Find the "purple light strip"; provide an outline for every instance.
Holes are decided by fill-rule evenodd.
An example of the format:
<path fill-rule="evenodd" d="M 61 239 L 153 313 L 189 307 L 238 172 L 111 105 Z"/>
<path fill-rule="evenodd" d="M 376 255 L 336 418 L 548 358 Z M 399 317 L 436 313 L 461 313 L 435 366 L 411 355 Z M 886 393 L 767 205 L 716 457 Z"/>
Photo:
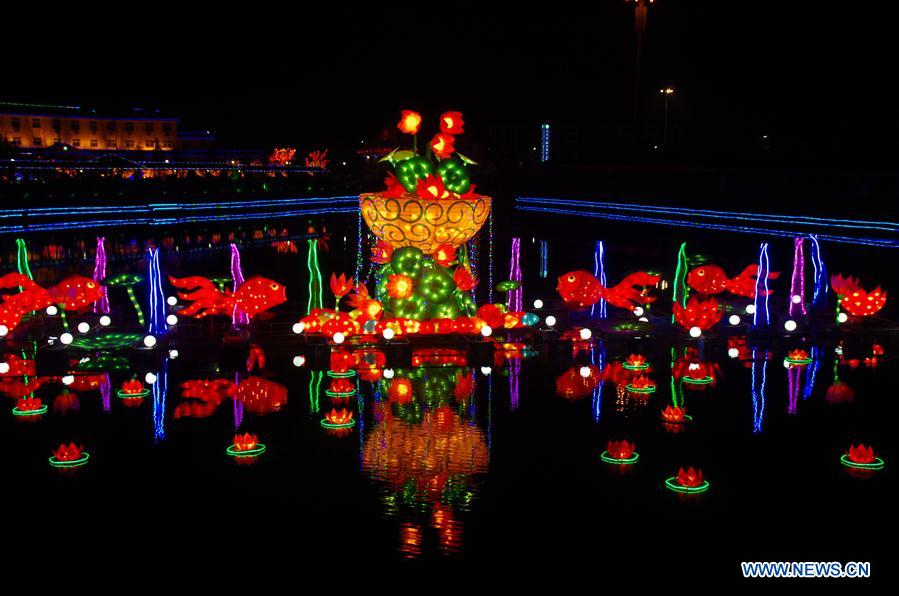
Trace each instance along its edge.
<path fill-rule="evenodd" d="M 798 237 L 794 239 L 794 261 L 789 300 L 789 312 L 790 316 L 794 316 L 798 312 L 803 315 L 807 314 L 805 303 L 805 268 L 804 251 L 803 246 L 804 242 L 803 238 Z M 801 299 L 798 303 L 794 302 L 796 295 Z"/>
<path fill-rule="evenodd" d="M 512 251 L 510 263 L 510 280 L 520 282 L 522 281 L 522 273 L 520 265 L 520 238 L 514 237 L 512 240 Z M 509 312 L 519 312 L 523 310 L 523 286 L 509 292 L 507 305 Z"/>
<path fill-rule="evenodd" d="M 231 274 L 233 282 L 233 292 L 236 293 L 239 288 L 245 281 L 242 271 L 239 249 L 235 243 L 230 243 L 231 253 Z M 232 316 L 232 323 L 234 326 L 249 325 L 249 318 L 248 314 L 242 311 L 235 305 Z"/>
<path fill-rule="evenodd" d="M 797 414 L 799 390 L 802 385 L 801 380 L 801 375 L 802 367 L 798 366 L 791 366 L 787 369 L 788 381 L 788 414 Z"/>
<path fill-rule="evenodd" d="M 95 265 L 93 275 L 93 279 L 98 283 L 102 284 L 106 277 L 106 273 L 107 259 L 105 249 L 105 237 L 97 237 L 97 244 L 95 258 Z M 102 297 L 93 304 L 93 312 L 101 314 L 109 314 L 110 309 L 106 286 L 102 286 Z"/>
<path fill-rule="evenodd" d="M 514 411 L 518 408 L 520 396 L 519 379 L 520 381 L 521 361 L 518 359 L 513 359 L 509 361 L 510 409 Z"/>

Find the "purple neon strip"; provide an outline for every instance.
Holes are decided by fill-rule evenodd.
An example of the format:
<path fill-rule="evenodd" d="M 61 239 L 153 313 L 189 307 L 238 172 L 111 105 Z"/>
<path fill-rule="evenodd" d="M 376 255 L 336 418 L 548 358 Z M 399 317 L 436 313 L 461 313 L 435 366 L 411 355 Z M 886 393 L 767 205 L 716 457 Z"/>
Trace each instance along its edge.
<path fill-rule="evenodd" d="M 95 265 L 93 274 L 93 278 L 97 283 L 101 284 L 105 281 L 106 275 L 107 259 L 105 249 L 105 237 L 97 237 L 97 244 L 95 258 Z M 93 312 L 101 314 L 109 314 L 110 309 L 106 286 L 101 286 L 102 297 L 93 304 Z"/>
<path fill-rule="evenodd" d="M 522 281 L 522 273 L 520 265 L 520 238 L 516 237 L 512 239 L 512 253 L 510 263 L 510 280 L 520 282 Z M 509 292 L 507 306 L 509 311 L 514 312 L 519 312 L 523 310 L 523 288 L 520 284 L 518 288 Z"/>
<path fill-rule="evenodd" d="M 230 243 L 231 253 L 231 274 L 233 282 L 233 292 L 236 293 L 239 288 L 244 282 L 244 277 L 242 272 L 240 254 L 239 250 L 236 244 Z M 236 326 L 249 324 L 249 317 L 247 313 L 241 310 L 235 305 L 232 316 L 232 324 Z"/>
<path fill-rule="evenodd" d="M 803 246 L 804 242 L 803 238 L 798 237 L 794 239 L 794 261 L 789 300 L 789 312 L 790 316 L 794 316 L 798 312 L 803 315 L 807 314 L 805 303 L 805 263 Z M 797 304 L 794 301 L 794 296 L 799 296 L 800 300 Z"/>

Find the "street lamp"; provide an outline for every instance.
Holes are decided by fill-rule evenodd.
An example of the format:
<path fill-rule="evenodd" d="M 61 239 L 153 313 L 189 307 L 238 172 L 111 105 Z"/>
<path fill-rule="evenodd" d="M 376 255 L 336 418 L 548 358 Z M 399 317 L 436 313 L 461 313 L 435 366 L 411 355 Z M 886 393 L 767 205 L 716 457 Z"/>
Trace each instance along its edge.
<path fill-rule="evenodd" d="M 668 115 L 669 113 L 669 99 L 675 92 L 674 88 L 670 87 L 666 87 L 659 90 L 659 93 L 662 94 L 664 101 L 664 110 L 663 129 L 662 148 L 665 149 L 667 141 Z"/>

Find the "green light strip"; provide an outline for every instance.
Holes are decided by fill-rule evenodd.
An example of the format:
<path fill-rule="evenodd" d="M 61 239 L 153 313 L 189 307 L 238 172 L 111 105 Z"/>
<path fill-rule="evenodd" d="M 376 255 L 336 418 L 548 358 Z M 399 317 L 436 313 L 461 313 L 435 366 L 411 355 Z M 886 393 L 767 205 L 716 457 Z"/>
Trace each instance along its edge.
<path fill-rule="evenodd" d="M 33 410 L 22 410 L 15 406 L 12 411 L 13 415 L 23 417 L 37 416 L 45 413 L 49 410 L 47 405 L 42 405 L 41 407 Z"/>
<path fill-rule="evenodd" d="M 627 391 L 637 393 L 654 393 L 657 387 L 653 386 L 643 388 L 639 388 L 635 387 L 628 383 L 625 387 Z"/>
<path fill-rule="evenodd" d="M 695 385 L 705 385 L 710 384 L 715 380 L 711 377 L 707 376 L 700 378 L 694 378 L 686 376 L 681 379 L 685 383 Z"/>
<path fill-rule="evenodd" d="M 352 370 L 345 372 L 336 372 L 328 369 L 327 374 L 328 376 L 334 378 L 351 378 L 355 376 L 356 372 Z"/>
<path fill-rule="evenodd" d="M 686 274 L 689 266 L 687 261 L 686 252 L 686 242 L 681 244 L 678 254 L 678 260 L 675 275 L 672 286 L 672 298 L 673 302 L 680 302 L 681 306 L 686 306 L 688 291 L 686 283 Z M 672 313 L 672 323 L 676 319 Z"/>
<path fill-rule="evenodd" d="M 356 394 L 356 390 L 349 392 L 334 392 L 329 389 L 326 389 L 325 392 L 326 395 L 331 398 L 337 398 L 350 397 Z"/>
<path fill-rule="evenodd" d="M 149 396 L 151 392 L 149 389 L 144 389 L 137 393 L 129 393 L 122 390 L 116 390 L 117 397 L 122 399 L 141 398 Z"/>
<path fill-rule="evenodd" d="M 307 266 L 309 273 L 309 285 L 308 283 L 309 297 L 307 307 L 307 315 L 315 308 L 323 308 L 322 295 L 322 278 L 318 260 L 317 239 L 308 239 L 308 246 Z"/>
<path fill-rule="evenodd" d="M 48 460 L 51 466 L 59 468 L 69 468 L 83 466 L 89 461 L 90 454 L 86 452 L 82 452 L 81 456 L 77 459 L 69 461 L 64 461 L 60 460 L 55 456 L 51 456 Z"/>
<path fill-rule="evenodd" d="M 650 366 L 649 364 L 637 365 L 633 365 L 626 362 L 621 364 L 623 369 L 630 370 L 644 370 L 649 368 Z"/>
<path fill-rule="evenodd" d="M 698 487 L 684 487 L 677 483 L 677 478 L 673 476 L 665 479 L 665 485 L 668 489 L 678 493 L 687 494 L 696 494 L 706 492 L 710 487 L 710 483 L 704 480 Z"/>
<path fill-rule="evenodd" d="M 870 470 L 878 470 L 884 467 L 885 463 L 883 459 L 877 457 L 873 463 L 860 463 L 849 460 L 847 454 L 843 454 L 840 459 L 841 464 L 850 468 Z"/>
<path fill-rule="evenodd" d="M 350 421 L 352 422 L 337 424 L 328 422 L 325 418 L 320 421 L 321 426 L 327 429 L 339 429 L 350 428 L 356 425 L 356 421 L 354 420 Z"/>
<path fill-rule="evenodd" d="M 259 443 L 255 448 L 247 450 L 238 450 L 235 444 L 231 444 L 226 450 L 226 454 L 232 457 L 242 458 L 243 457 L 254 457 L 259 455 L 266 451 L 267 447 L 266 445 Z"/>
<path fill-rule="evenodd" d="M 137 315 L 140 327 L 145 325 L 145 320 L 144 315 L 131 285 L 128 286 L 126 286 L 126 290 L 130 299 L 130 300 L 133 305 Z"/>
<path fill-rule="evenodd" d="M 784 361 L 790 364 L 799 365 L 806 365 L 812 362 L 812 358 L 803 359 L 799 359 L 785 358 Z"/>
<path fill-rule="evenodd" d="M 639 458 L 639 453 L 635 452 L 632 457 L 628 458 L 621 459 L 612 457 L 607 451 L 603 451 L 600 455 L 601 461 L 612 464 L 629 465 L 633 464 L 637 462 Z"/>

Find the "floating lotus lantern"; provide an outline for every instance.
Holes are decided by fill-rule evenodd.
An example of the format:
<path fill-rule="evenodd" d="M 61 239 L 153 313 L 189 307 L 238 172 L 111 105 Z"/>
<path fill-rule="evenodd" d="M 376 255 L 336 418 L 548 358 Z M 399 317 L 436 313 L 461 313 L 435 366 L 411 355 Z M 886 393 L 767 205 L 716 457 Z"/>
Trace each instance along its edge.
<path fill-rule="evenodd" d="M 355 421 L 352 411 L 345 408 L 340 410 L 332 409 L 330 412 L 326 413 L 324 419 L 321 420 L 321 426 L 330 430 L 334 430 L 349 429 L 355 425 Z"/>
<path fill-rule="evenodd" d="M 809 356 L 808 352 L 802 349 L 796 349 L 789 351 L 785 359 L 785 364 L 792 365 L 804 366 L 812 362 L 812 358 Z"/>
<path fill-rule="evenodd" d="M 51 466 L 59 468 L 72 468 L 82 466 L 88 462 L 90 455 L 80 446 L 78 446 L 73 442 L 68 445 L 62 444 L 54 451 L 52 456 L 48 460 Z"/>
<path fill-rule="evenodd" d="M 878 312 L 884 307 L 887 297 L 887 292 L 883 291 L 880 286 L 870 292 L 865 291 L 861 286 L 859 280 L 850 276 L 844 278 L 840 273 L 831 277 L 831 286 L 837 294 L 839 302 L 838 308 L 853 316 L 862 317 L 870 316 Z"/>
<path fill-rule="evenodd" d="M 649 368 L 649 365 L 646 360 L 646 357 L 640 354 L 630 354 L 625 362 L 621 366 L 628 370 L 645 370 Z"/>
<path fill-rule="evenodd" d="M 124 399 L 140 399 L 150 395 L 150 390 L 143 385 L 138 379 L 134 378 L 133 379 L 123 382 L 120 389 L 116 392 L 118 397 Z"/>
<path fill-rule="evenodd" d="M 673 310 L 675 321 L 686 329 L 690 330 L 695 327 L 701 330 L 707 330 L 720 321 L 723 314 L 723 310 L 719 309 L 718 301 L 714 298 L 710 298 L 702 300 L 695 296 L 687 300 L 685 307 L 676 301 L 673 305 Z"/>
<path fill-rule="evenodd" d="M 667 424 L 675 424 L 679 425 L 692 420 L 692 417 L 686 414 L 686 409 L 679 406 L 668 405 L 661 413 L 662 420 Z"/>
<path fill-rule="evenodd" d="M 635 445 L 625 440 L 619 441 L 609 441 L 606 450 L 601 453 L 600 457 L 602 461 L 613 464 L 630 465 L 636 463 L 639 458 L 639 454 L 635 450 Z"/>
<path fill-rule="evenodd" d="M 675 363 L 672 373 L 675 379 L 681 381 L 689 386 L 696 387 L 703 387 L 707 385 L 712 385 L 715 383 L 718 371 L 718 366 L 714 363 L 707 363 L 695 359 L 687 358 Z"/>
<path fill-rule="evenodd" d="M 232 457 L 239 458 L 253 458 L 258 456 L 265 452 L 267 448 L 265 444 L 259 443 L 257 435 L 246 432 L 242 434 L 235 434 L 233 442 L 226 450 L 226 454 Z"/>
<path fill-rule="evenodd" d="M 644 375 L 636 375 L 625 387 L 628 392 L 640 394 L 647 394 L 656 392 L 656 384 Z"/>
<path fill-rule="evenodd" d="M 356 386 L 354 382 L 347 378 L 343 377 L 332 378 L 329 388 L 325 392 L 328 397 L 335 398 L 346 398 L 356 394 Z"/>
<path fill-rule="evenodd" d="M 677 475 L 670 477 L 665 480 L 665 485 L 668 489 L 678 493 L 687 494 L 695 494 L 704 492 L 708 490 L 710 486 L 709 482 L 703 478 L 702 470 L 690 467 L 686 470 L 680 468 Z"/>
<path fill-rule="evenodd" d="M 11 412 L 16 416 L 29 418 L 39 416 L 47 412 L 48 406 L 42 403 L 41 398 L 31 397 L 22 397 L 17 400 L 16 405 Z"/>
<path fill-rule="evenodd" d="M 860 470 L 878 470 L 884 467 L 885 463 L 883 459 L 876 456 L 872 447 L 861 444 L 857 446 L 851 445 L 847 453 L 843 454 L 840 459 L 841 464 L 849 468 Z"/>

